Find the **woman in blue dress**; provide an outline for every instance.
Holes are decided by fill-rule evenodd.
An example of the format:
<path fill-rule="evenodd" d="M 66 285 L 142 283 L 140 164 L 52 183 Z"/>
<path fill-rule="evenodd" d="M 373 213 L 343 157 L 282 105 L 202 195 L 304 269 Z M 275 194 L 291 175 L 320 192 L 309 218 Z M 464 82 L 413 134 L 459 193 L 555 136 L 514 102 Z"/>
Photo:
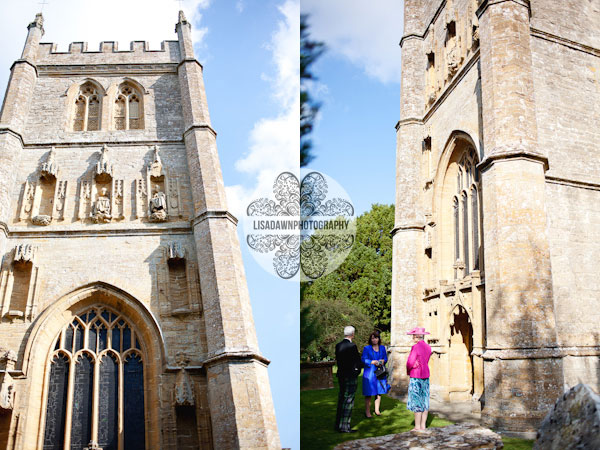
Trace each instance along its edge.
<path fill-rule="evenodd" d="M 390 390 L 390 386 L 387 382 L 387 379 L 380 380 L 374 375 L 377 367 L 383 365 L 387 362 L 387 352 L 385 346 L 381 345 L 380 332 L 374 331 L 369 337 L 369 344 L 363 348 L 362 357 L 362 361 L 364 365 L 363 380 L 363 394 L 365 397 L 365 415 L 368 419 L 372 417 L 370 410 L 371 406 L 371 397 L 376 396 L 374 404 L 375 404 L 374 412 L 377 416 L 381 415 L 380 410 L 381 395 L 386 393 Z"/>

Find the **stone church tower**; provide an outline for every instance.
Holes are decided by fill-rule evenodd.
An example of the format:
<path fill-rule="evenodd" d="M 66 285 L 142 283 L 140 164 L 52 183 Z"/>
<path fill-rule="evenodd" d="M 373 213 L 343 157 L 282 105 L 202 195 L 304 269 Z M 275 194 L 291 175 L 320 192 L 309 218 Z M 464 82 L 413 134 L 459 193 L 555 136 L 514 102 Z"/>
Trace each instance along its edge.
<path fill-rule="evenodd" d="M 496 429 L 530 433 L 566 387 L 583 382 L 600 389 L 600 266 L 596 260 L 600 250 L 600 5 L 599 1 L 486 0 L 404 0 L 404 34 L 402 42 L 401 118 L 397 125 L 397 186 L 392 299 L 392 346 L 396 391 L 403 394 L 407 382 L 404 365 L 411 343 L 406 331 L 419 324 L 432 332 L 427 338 L 434 352 L 430 363 L 432 394 L 445 401 L 471 401 L 474 409 L 481 410 L 484 423 Z"/>
<path fill-rule="evenodd" d="M 128 50 L 119 50 L 115 42 L 102 42 L 97 50 L 80 41 L 71 44 L 68 52 L 58 52 L 53 44 L 39 43 L 44 31 L 41 13 L 30 25 L 22 57 L 13 64 L 0 119 L 0 252 L 3 256 L 0 277 L 0 449 L 102 449 L 106 450 L 219 448 L 281 449 L 267 373 L 268 361 L 259 353 L 234 217 L 228 212 L 214 132 L 210 122 L 201 66 L 194 57 L 190 24 L 180 11 L 176 41 L 163 41 L 161 51 L 151 51 L 145 42 L 133 42 Z"/>

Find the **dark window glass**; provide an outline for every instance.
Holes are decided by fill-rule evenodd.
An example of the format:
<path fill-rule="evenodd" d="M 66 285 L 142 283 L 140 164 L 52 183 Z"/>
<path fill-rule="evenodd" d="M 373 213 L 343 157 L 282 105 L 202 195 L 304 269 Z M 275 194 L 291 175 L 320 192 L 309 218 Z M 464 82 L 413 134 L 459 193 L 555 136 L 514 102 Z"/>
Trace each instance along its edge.
<path fill-rule="evenodd" d="M 140 356 L 136 354 L 130 354 L 127 358 L 124 365 L 124 448 L 128 450 L 145 450 L 145 445 L 144 399 L 143 384 L 143 365 Z"/>
<path fill-rule="evenodd" d="M 131 330 L 128 326 L 123 329 L 123 347 L 122 351 L 124 352 L 129 349 L 131 348 Z"/>
<path fill-rule="evenodd" d="M 478 195 L 477 190 L 473 188 L 471 191 L 472 211 L 472 219 L 473 239 L 473 256 L 474 264 L 473 268 L 478 271 L 479 267 L 479 225 L 478 202 Z"/>
<path fill-rule="evenodd" d="M 120 329 L 116 327 L 112 329 L 112 339 L 111 346 L 115 351 L 120 352 L 120 339 L 121 335 L 120 333 Z"/>
<path fill-rule="evenodd" d="M 465 274 L 470 273 L 469 260 L 469 235 L 468 228 L 469 230 L 468 219 L 468 202 L 467 197 L 464 193 L 462 198 L 463 220 L 463 250 L 465 269 Z"/>
<path fill-rule="evenodd" d="M 98 445 L 105 450 L 118 450 L 118 444 L 118 365 L 115 356 L 111 354 L 105 354 L 102 358 L 100 365 L 99 384 L 98 429 Z"/>
<path fill-rule="evenodd" d="M 96 327 L 93 325 L 89 328 L 88 335 L 88 347 L 92 352 L 96 352 L 96 339 L 97 331 Z"/>
<path fill-rule="evenodd" d="M 44 450 L 65 450 L 65 435 L 71 436 L 71 441 L 68 450 L 81 450 L 89 445 L 93 425 L 92 406 L 96 404 L 97 414 L 98 445 L 105 450 L 118 450 L 119 432 L 124 433 L 125 450 L 145 449 L 143 365 L 141 354 L 133 350 L 124 362 L 118 354 L 134 347 L 141 348 L 139 340 L 128 324 L 117 314 L 101 309 L 103 318 L 109 322 L 109 327 L 98 317 L 98 311 L 91 310 L 80 315 L 80 319 L 89 323 L 88 329 L 77 320 L 71 323 L 56 339 L 55 349 L 58 353 L 54 357 L 49 368 L 50 373 L 43 446 Z M 70 357 L 63 350 L 80 351 L 72 370 Z M 68 427 L 65 418 L 67 409 L 72 409 L 72 419 Z M 72 403 L 67 406 L 67 394 L 71 389 L 73 393 Z M 107 352 L 109 337 L 114 351 Z M 119 431 L 119 423 L 123 424 L 125 431 Z M 88 350 L 81 352 L 86 341 Z M 69 379 L 69 370 L 75 371 Z M 97 359 L 100 352 L 104 352 L 101 358 Z M 122 329 L 117 325 L 117 321 L 122 325 Z M 123 409 L 118 408 L 122 401 Z M 94 364 L 99 364 L 96 371 Z M 95 393 L 94 386 L 99 386 Z M 119 378 L 124 374 L 124 380 Z"/>
<path fill-rule="evenodd" d="M 98 343 L 99 341 L 98 348 L 98 352 L 100 352 L 106 349 L 107 347 L 107 330 L 105 326 L 104 325 L 100 328 L 99 332 L 99 336 Z"/>
<path fill-rule="evenodd" d="M 71 450 L 80 450 L 87 446 L 91 439 L 91 421 L 93 390 L 93 361 L 89 354 L 83 354 L 78 357 L 75 367 L 73 402 L 71 433 Z"/>
<path fill-rule="evenodd" d="M 78 326 L 75 330 L 75 352 L 79 351 L 79 350 L 83 349 L 84 337 L 84 331 L 81 326 Z"/>
<path fill-rule="evenodd" d="M 65 332 L 65 341 L 64 348 L 70 352 L 72 352 L 73 344 L 73 328 L 70 326 L 68 326 Z"/>
<path fill-rule="evenodd" d="M 454 202 L 453 210 L 454 222 L 454 261 L 456 262 L 460 257 L 460 246 L 459 241 L 460 243 L 459 228 L 460 224 L 459 223 L 459 208 L 458 201 L 455 197 Z M 456 269 L 455 271 L 455 278 L 456 276 Z"/>
<path fill-rule="evenodd" d="M 69 374 L 69 360 L 67 356 L 63 354 L 58 354 L 53 359 L 51 364 L 46 415 L 46 419 L 43 450 L 63 450 L 64 444 L 66 406 Z"/>

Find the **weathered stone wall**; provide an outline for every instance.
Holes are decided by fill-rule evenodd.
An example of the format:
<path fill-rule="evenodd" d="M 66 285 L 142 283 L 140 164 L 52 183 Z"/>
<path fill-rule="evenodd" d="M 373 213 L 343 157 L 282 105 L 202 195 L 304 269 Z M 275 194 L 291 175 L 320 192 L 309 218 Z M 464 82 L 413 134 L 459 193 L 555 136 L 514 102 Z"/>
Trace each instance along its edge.
<path fill-rule="evenodd" d="M 524 431 L 531 429 L 566 385 L 584 382 L 597 386 L 600 337 L 593 326 L 598 323 L 600 270 L 593 258 L 600 250 L 600 236 L 595 227 L 600 220 L 600 130 L 594 125 L 600 118 L 600 3 L 567 1 L 557 5 L 539 1 L 509 1 L 427 0 L 418 5 L 406 2 L 400 123 L 399 121 L 396 228 L 415 216 L 412 233 L 397 233 L 394 238 L 394 275 L 392 313 L 393 352 L 402 352 L 400 335 L 410 319 L 432 328 L 431 343 L 438 354 L 431 379 L 442 385 L 452 383 L 445 341 L 450 336 L 448 315 L 457 301 L 455 296 L 479 292 L 461 301 L 473 323 L 474 400 L 482 390 L 476 384 L 485 382 L 485 421 L 499 428 Z M 481 206 L 484 266 L 480 272 L 455 281 L 452 266 L 453 225 L 452 207 L 443 206 L 445 170 L 454 163 L 448 154 L 460 145 L 475 145 L 481 163 Z M 415 178 L 414 161 L 407 162 L 409 155 L 419 159 L 420 166 Z M 432 392 L 444 393 L 445 386 L 432 386 Z M 544 379 L 544 384 L 531 385 L 530 379 Z M 414 183 L 421 189 L 415 201 Z M 422 145 L 423 152 L 415 152 L 412 146 Z M 416 308 L 406 305 L 412 295 Z"/>
<path fill-rule="evenodd" d="M 130 43 L 129 49 L 118 49 L 118 43 L 110 41 L 101 42 L 97 49 L 88 48 L 87 42 L 74 42 L 69 45 L 68 51 L 58 51 L 56 45 L 52 43 L 40 43 L 37 54 L 37 65 L 57 65 L 78 64 L 85 65 L 112 64 L 150 64 L 179 63 L 181 58 L 178 41 L 169 40 L 161 42 L 161 50 L 150 50 L 147 41 L 134 41 Z"/>
<path fill-rule="evenodd" d="M 31 104 L 26 121 L 26 130 L 23 137 L 26 143 L 50 144 L 55 143 L 103 142 L 133 141 L 180 140 L 183 129 L 183 112 L 181 106 L 181 98 L 177 74 L 173 72 L 154 74 L 141 74 L 132 69 L 132 73 L 115 67 L 112 74 L 80 74 L 56 76 L 40 76 L 31 97 Z M 148 93 L 143 93 L 144 119 L 144 130 L 115 130 L 110 121 L 110 111 L 102 111 L 103 126 L 101 131 L 76 132 L 72 131 L 72 119 L 75 101 L 66 95 L 68 89 L 87 80 L 93 80 L 100 84 L 106 92 L 112 85 L 113 89 L 126 79 L 137 81 Z M 105 102 L 105 107 L 112 108 L 112 104 Z"/>
<path fill-rule="evenodd" d="M 532 54 L 539 146 L 547 151 L 549 162 L 549 169 L 545 176 L 597 184 L 600 180 L 600 128 L 594 125 L 600 118 L 600 51 L 595 55 L 573 49 L 559 43 L 532 36 Z"/>
<path fill-rule="evenodd" d="M 557 2 L 549 2 L 545 0 L 530 0 L 531 8 L 531 27 L 551 34 L 560 36 L 565 39 L 581 44 L 600 49 L 600 42 L 600 3 L 596 0 L 585 1 L 575 0 L 564 0 Z"/>
<path fill-rule="evenodd" d="M 600 129 L 597 125 L 600 119 L 600 4 L 596 2 L 583 2 L 567 1 L 551 6 L 546 2 L 533 0 L 532 5 L 532 56 L 539 146 L 547 150 L 549 169 L 546 173 L 546 195 L 548 206 L 548 230 L 553 278 L 553 290 L 558 338 L 562 348 L 565 384 L 570 387 L 583 382 L 598 389 L 600 385 L 598 356 L 600 352 L 600 334 L 597 330 L 600 319 L 600 268 L 596 262 L 600 247 L 600 236 L 597 225 L 600 221 Z"/>
<path fill-rule="evenodd" d="M 147 145 L 115 143 L 109 146 L 109 154 L 114 166 L 114 179 L 123 180 L 125 209 L 129 213 L 123 220 L 97 225 L 87 220 L 83 222 L 78 219 L 81 182 L 85 180 L 91 180 L 97 163 L 100 157 L 102 144 L 75 144 L 67 147 L 63 142 L 57 143 L 55 162 L 59 169 L 58 179 L 67 181 L 67 193 L 64 220 L 54 221 L 47 227 L 41 228 L 19 219 L 26 181 L 35 182 L 39 179 L 41 165 L 47 158 L 51 147 L 32 145 L 23 150 L 11 199 L 12 210 L 9 217 L 16 229 L 26 228 L 32 231 L 65 230 L 100 230 L 147 229 L 157 226 L 136 220 L 136 203 L 134 180 L 146 177 L 146 170 L 153 160 L 154 154 L 152 142 Z M 170 221 L 163 223 L 161 227 L 186 227 L 191 232 L 189 221 L 193 213 L 190 182 L 187 166 L 187 158 L 185 148 L 182 144 L 159 142 L 157 146 L 165 169 L 172 178 L 176 178 L 179 184 L 180 203 L 182 217 L 172 217 Z"/>

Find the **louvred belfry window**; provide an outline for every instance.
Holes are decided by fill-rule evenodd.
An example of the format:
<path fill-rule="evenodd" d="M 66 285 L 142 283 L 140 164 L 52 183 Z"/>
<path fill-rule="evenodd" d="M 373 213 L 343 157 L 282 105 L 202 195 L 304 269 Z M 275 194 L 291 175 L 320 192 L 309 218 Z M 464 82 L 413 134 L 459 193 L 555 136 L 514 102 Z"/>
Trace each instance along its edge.
<path fill-rule="evenodd" d="M 90 82 L 86 82 L 81 87 L 75 101 L 73 124 L 73 131 L 96 131 L 100 130 L 100 125 L 101 95 L 96 87 Z"/>
<path fill-rule="evenodd" d="M 105 450 L 145 450 L 144 389 L 144 362 L 139 337 L 126 318 L 106 307 L 95 306 L 74 318 L 71 323 L 65 326 L 57 338 L 50 360 L 47 388 L 47 401 L 45 413 L 44 450 L 82 450 L 92 441 Z"/>
<path fill-rule="evenodd" d="M 141 93 L 127 82 L 120 85 L 118 93 L 116 97 L 113 116 L 114 118 L 114 129 L 119 130 L 124 130 L 143 129 L 142 104 L 142 100 Z"/>

